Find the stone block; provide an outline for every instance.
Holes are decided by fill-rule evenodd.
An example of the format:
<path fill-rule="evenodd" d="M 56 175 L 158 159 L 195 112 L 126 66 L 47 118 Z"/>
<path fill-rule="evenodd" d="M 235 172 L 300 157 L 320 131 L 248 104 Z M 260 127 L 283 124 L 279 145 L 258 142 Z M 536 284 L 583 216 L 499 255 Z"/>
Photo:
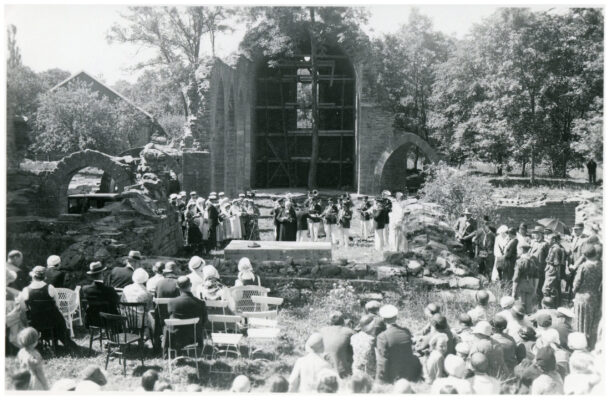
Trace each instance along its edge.
<path fill-rule="evenodd" d="M 412 275 L 416 275 L 421 271 L 423 270 L 424 265 L 421 261 L 413 259 L 407 261 L 407 271 Z"/>
<path fill-rule="evenodd" d="M 384 266 L 380 266 L 376 268 L 377 272 L 377 279 L 380 280 L 390 279 L 390 278 L 398 276 L 403 276 L 405 273 L 405 269 L 402 267 Z"/>
<path fill-rule="evenodd" d="M 401 265 L 402 263 L 402 259 L 404 258 L 404 254 L 400 252 L 385 251 L 383 254 L 384 258 L 385 261 L 391 264 L 396 265 Z"/>
<path fill-rule="evenodd" d="M 475 290 L 480 288 L 480 281 L 478 278 L 472 277 L 462 277 L 457 279 L 457 287 L 460 288 L 473 289 Z"/>
<path fill-rule="evenodd" d="M 234 240 L 224 249 L 224 255 L 226 259 L 238 260 L 243 257 L 248 257 L 252 262 L 273 261 L 281 261 L 286 262 L 287 258 L 296 259 L 305 259 L 318 260 L 322 263 L 322 259 L 332 260 L 332 249 L 330 243 L 322 242 L 287 242 L 265 241 L 256 241 L 261 247 L 247 247 L 253 242 L 241 240 Z"/>

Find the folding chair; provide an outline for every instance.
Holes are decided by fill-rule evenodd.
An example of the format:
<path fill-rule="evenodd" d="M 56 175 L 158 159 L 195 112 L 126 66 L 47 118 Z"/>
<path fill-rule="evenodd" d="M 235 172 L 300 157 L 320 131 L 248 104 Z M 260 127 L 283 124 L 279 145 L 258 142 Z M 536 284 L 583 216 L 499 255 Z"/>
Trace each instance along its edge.
<path fill-rule="evenodd" d="M 168 305 L 172 298 L 154 298 L 153 301 L 155 304 L 155 322 L 156 326 L 155 333 L 155 340 L 157 340 L 156 344 L 153 340 L 153 345 L 160 345 L 160 341 L 159 339 L 163 334 L 165 325 L 164 321 L 169 318 Z"/>
<path fill-rule="evenodd" d="M 248 354 L 249 358 L 252 358 L 253 354 L 264 351 L 260 347 L 256 347 L 256 344 L 265 343 L 276 344 L 280 333 L 280 329 L 276 327 L 265 327 L 263 328 L 250 328 L 247 330 L 248 348 Z M 277 351 L 272 351 L 274 361 L 277 357 Z"/>
<path fill-rule="evenodd" d="M 70 331 L 72 337 L 74 337 L 73 323 L 77 320 L 82 324 L 82 319 L 80 315 L 80 305 L 79 296 L 76 292 L 66 288 L 55 288 L 58 296 L 58 307 L 64 317 L 66 324 Z M 78 317 L 75 318 L 74 315 L 78 310 Z"/>
<path fill-rule="evenodd" d="M 106 346 L 107 350 L 105 369 L 107 369 L 109 361 L 111 355 L 118 356 L 120 361 L 122 357 L 123 362 L 124 376 L 126 375 L 126 360 L 125 353 L 131 345 L 137 343 L 141 350 L 143 344 L 141 338 L 138 334 L 128 333 L 127 322 L 127 316 L 111 314 L 100 312 L 100 318 L 102 327 L 102 331 L 107 340 Z M 144 364 L 143 355 L 140 350 L 140 359 L 143 366 Z"/>
<path fill-rule="evenodd" d="M 255 305 L 255 311 L 267 311 L 271 308 L 272 309 L 278 310 L 280 305 L 283 304 L 284 299 L 276 297 L 260 296 L 256 295 L 251 297 L 251 298 Z"/>
<path fill-rule="evenodd" d="M 226 315 L 226 310 L 229 306 L 229 302 L 225 300 L 203 300 L 205 301 L 208 312 L 208 313 L 215 314 L 221 314 Z"/>
<path fill-rule="evenodd" d="M 244 312 L 242 315 L 246 319 L 248 328 L 254 328 L 263 327 L 270 328 L 277 327 L 277 319 L 278 313 L 276 309 L 272 311 Z"/>
<path fill-rule="evenodd" d="M 224 355 L 234 354 L 238 358 L 242 357 L 239 347 L 243 338 L 243 334 L 239 333 L 240 328 L 238 324 L 240 324 L 242 319 L 240 316 L 226 315 L 208 315 L 208 320 L 212 326 L 208 336 L 211 341 L 212 353 L 211 358 L 214 359 L 220 354 L 224 353 Z"/>
<path fill-rule="evenodd" d="M 164 323 L 167 328 L 165 331 L 168 337 L 167 360 L 169 376 L 171 381 L 172 375 L 172 362 L 180 358 L 178 355 L 179 352 L 187 352 L 187 358 L 194 359 L 196 366 L 197 376 L 199 379 L 199 373 L 197 353 L 198 346 L 197 339 L 197 325 L 200 319 L 198 318 L 192 318 L 190 319 L 165 319 Z M 171 328 L 179 326 L 188 326 L 193 325 L 193 343 L 185 345 L 178 349 L 174 349 L 172 345 L 172 337 L 174 335 L 170 332 Z M 172 353 L 176 354 L 176 358 L 172 358 Z M 193 351 L 194 356 L 190 356 L 190 351 Z"/>
<path fill-rule="evenodd" d="M 252 296 L 266 296 L 270 289 L 260 286 L 250 285 L 245 286 L 241 286 L 235 287 L 230 288 L 230 294 L 233 299 L 235 303 L 235 312 L 239 314 L 243 312 L 250 312 L 255 311 L 255 305 L 252 299 Z"/>

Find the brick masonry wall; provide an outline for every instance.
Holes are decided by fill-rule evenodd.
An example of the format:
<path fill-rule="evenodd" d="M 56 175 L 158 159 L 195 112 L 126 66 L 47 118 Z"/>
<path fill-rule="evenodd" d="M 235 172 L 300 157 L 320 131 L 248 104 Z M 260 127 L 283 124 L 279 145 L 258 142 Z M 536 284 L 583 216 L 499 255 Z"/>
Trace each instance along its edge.
<path fill-rule="evenodd" d="M 545 218 L 557 218 L 571 228 L 575 222 L 576 215 L 575 210 L 579 203 L 577 202 L 550 202 L 550 201 L 541 206 L 535 207 L 514 206 L 502 207 L 497 208 L 501 223 L 510 226 L 518 227 L 519 223 L 525 223 L 530 227 L 535 226 L 537 220 Z"/>
<path fill-rule="evenodd" d="M 188 193 L 193 190 L 207 198 L 208 195 L 211 190 L 211 178 L 210 173 L 211 169 L 211 159 L 209 151 L 197 151 L 187 150 L 183 152 L 182 162 L 183 178 L 182 189 Z"/>

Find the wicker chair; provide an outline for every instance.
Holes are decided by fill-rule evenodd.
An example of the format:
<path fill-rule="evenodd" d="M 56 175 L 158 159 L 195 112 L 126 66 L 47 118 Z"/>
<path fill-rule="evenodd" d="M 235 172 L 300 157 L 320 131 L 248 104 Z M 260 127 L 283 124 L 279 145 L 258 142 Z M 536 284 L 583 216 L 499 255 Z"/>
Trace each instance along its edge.
<path fill-rule="evenodd" d="M 58 299 L 58 307 L 63 315 L 72 337 L 74 337 L 73 323 L 77 321 L 82 325 L 83 321 L 82 318 L 79 295 L 80 287 L 77 286 L 75 290 L 64 288 L 56 288 Z"/>
<path fill-rule="evenodd" d="M 237 314 L 241 314 L 243 312 L 252 312 L 256 311 L 256 306 L 252 298 L 254 296 L 266 296 L 270 289 L 260 286 L 250 285 L 245 286 L 239 286 L 230 288 L 230 294 L 234 301 L 235 305 L 235 310 L 234 310 Z"/>

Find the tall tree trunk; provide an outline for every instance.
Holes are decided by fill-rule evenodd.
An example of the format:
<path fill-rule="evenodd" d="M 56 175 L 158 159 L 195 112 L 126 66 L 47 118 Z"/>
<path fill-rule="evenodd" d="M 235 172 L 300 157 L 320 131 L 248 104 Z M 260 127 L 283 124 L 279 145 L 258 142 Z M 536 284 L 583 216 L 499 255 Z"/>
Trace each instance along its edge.
<path fill-rule="evenodd" d="M 312 81 L 312 146 L 311 155 L 308 178 L 308 185 L 309 189 L 314 189 L 317 185 L 317 164 L 319 153 L 319 139 L 318 132 L 319 124 L 318 101 L 318 85 L 317 50 L 317 45 L 314 31 L 315 19 L 315 14 L 314 7 L 309 7 L 310 17 L 310 35 L 311 57 Z"/>
<path fill-rule="evenodd" d="M 526 176 L 526 168 L 527 160 L 524 158 L 522 161 L 522 165 L 521 176 L 524 177 Z"/>
<path fill-rule="evenodd" d="M 533 185 L 535 178 L 535 157 L 534 146 L 532 143 L 531 148 L 531 170 L 530 183 L 532 183 Z"/>

